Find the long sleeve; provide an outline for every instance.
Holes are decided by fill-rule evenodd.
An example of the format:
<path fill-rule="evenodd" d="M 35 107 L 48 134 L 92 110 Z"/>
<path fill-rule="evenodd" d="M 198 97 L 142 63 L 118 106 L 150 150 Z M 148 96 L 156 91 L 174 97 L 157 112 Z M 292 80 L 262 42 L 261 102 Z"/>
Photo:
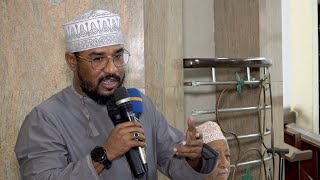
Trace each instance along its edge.
<path fill-rule="evenodd" d="M 77 161 L 71 163 L 71 158 L 67 147 L 62 135 L 49 117 L 45 113 L 38 109 L 34 109 L 26 118 L 23 124 L 19 134 L 15 149 L 16 154 L 20 167 L 20 172 L 23 180 L 45 180 L 49 179 L 56 180 L 76 180 L 99 179 L 92 165 L 90 155 L 85 156 Z"/>
<path fill-rule="evenodd" d="M 157 164 L 160 171 L 172 179 L 178 180 L 195 179 L 202 179 L 210 173 L 215 166 L 216 158 L 208 159 L 203 158 L 201 171 L 199 172 L 196 171 L 189 165 L 184 157 L 179 157 L 175 156 L 174 148 L 179 146 L 185 138 L 185 133 L 182 132 L 170 126 L 167 121 L 161 113 L 151 102 L 148 98 L 144 98 L 146 112 L 144 119 L 146 121 L 145 125 L 148 122 L 154 123 L 152 126 L 154 138 L 152 139 L 156 142 L 153 147 L 156 152 Z"/>

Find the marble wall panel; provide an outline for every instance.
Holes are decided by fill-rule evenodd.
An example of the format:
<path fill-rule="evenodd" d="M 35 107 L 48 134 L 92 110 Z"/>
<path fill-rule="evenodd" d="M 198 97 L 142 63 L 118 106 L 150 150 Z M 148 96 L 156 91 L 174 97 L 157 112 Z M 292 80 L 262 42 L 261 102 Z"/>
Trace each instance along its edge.
<path fill-rule="evenodd" d="M 182 38 L 182 0 L 177 0 L 171 1 L 167 0 L 163 1 L 144 1 L 145 32 L 145 67 L 146 89 L 146 94 L 151 98 L 166 117 L 174 117 L 174 119 L 168 118 L 169 122 L 176 125 L 175 121 L 179 121 L 184 120 L 183 111 L 177 112 L 175 108 L 166 104 L 175 101 L 180 105 L 183 100 L 180 95 L 184 93 L 182 87 L 183 78 L 182 57 L 183 53 Z M 185 127 L 177 127 L 181 129 Z"/>
<path fill-rule="evenodd" d="M 227 1 L 221 0 L 215 0 L 214 3 L 215 39 L 215 47 L 216 57 L 252 57 L 259 56 L 259 25 L 258 21 L 259 15 L 259 1 L 253 0 L 231 0 Z"/>
<path fill-rule="evenodd" d="M 161 1 L 153 0 L 144 1 L 144 11 L 145 53 L 145 74 L 146 94 L 152 99 L 155 104 L 168 120 L 169 123 L 181 130 L 185 129 L 186 120 L 184 119 L 183 102 L 184 93 L 182 86 L 183 78 L 182 57 L 183 53 L 182 36 L 182 0 L 165 0 Z M 162 174 L 159 173 L 159 180 L 169 179 Z"/>
<path fill-rule="evenodd" d="M 284 127 L 283 114 L 283 75 L 282 44 L 282 28 L 281 21 L 282 23 L 281 14 L 281 1 L 272 0 L 270 1 L 261 1 L 259 4 L 259 15 L 260 21 L 259 25 L 260 33 L 260 55 L 272 59 L 271 76 L 271 80 L 273 99 L 273 120 L 274 135 L 273 139 L 275 147 L 284 148 L 284 132 L 283 125 Z M 275 179 L 278 179 L 278 166 L 276 166 Z M 275 164 L 278 164 L 277 157 Z"/>

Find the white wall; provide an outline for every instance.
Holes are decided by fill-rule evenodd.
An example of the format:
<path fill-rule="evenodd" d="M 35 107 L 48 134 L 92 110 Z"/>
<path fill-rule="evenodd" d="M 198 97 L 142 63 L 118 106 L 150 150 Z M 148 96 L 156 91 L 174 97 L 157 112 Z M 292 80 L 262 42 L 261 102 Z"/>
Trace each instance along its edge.
<path fill-rule="evenodd" d="M 284 108 L 290 107 L 291 102 L 290 93 L 290 82 L 287 77 L 290 77 L 291 73 L 291 65 L 290 61 L 291 57 L 291 31 L 290 24 L 291 20 L 290 13 L 291 13 L 290 8 L 291 4 L 291 0 L 282 0 L 282 48 L 283 68 L 283 104 Z"/>
<path fill-rule="evenodd" d="M 318 56 L 317 11 L 317 0 L 282 0 L 282 6 L 283 46 L 283 68 L 284 90 L 284 106 L 289 107 L 297 113 L 297 125 L 307 130 L 310 130 L 316 133 L 319 133 L 319 111 L 318 70 Z"/>

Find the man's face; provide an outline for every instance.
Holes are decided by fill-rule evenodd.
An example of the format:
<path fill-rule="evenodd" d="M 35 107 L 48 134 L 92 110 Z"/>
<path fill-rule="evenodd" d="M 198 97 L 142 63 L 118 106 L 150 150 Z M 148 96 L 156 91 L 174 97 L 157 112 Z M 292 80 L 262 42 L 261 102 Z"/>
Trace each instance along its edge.
<path fill-rule="evenodd" d="M 216 141 L 209 142 L 208 145 L 212 148 L 219 153 L 219 157 L 217 163 L 215 167 L 208 177 L 205 178 L 205 180 L 227 180 L 228 177 L 230 172 L 230 152 L 228 144 L 226 140 L 214 140 Z"/>
<path fill-rule="evenodd" d="M 79 90 L 80 90 L 85 94 L 100 104 L 105 104 L 110 98 L 113 94 L 115 89 L 122 86 L 123 82 L 125 78 L 125 71 L 123 66 L 119 67 L 116 67 L 113 62 L 112 57 L 117 55 L 123 53 L 123 47 L 120 45 L 114 45 L 110 46 L 92 49 L 80 52 L 79 55 L 84 58 L 89 59 L 93 59 L 107 56 L 109 59 L 107 65 L 103 69 L 99 70 L 93 69 L 91 62 L 85 60 L 78 57 L 77 63 L 75 83 Z"/>

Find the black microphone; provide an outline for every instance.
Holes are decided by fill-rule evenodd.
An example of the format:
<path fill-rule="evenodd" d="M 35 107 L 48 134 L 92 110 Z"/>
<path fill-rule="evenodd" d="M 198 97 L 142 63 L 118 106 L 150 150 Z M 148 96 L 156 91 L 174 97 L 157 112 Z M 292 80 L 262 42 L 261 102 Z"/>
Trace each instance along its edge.
<path fill-rule="evenodd" d="M 135 120 L 139 121 L 140 116 L 143 114 L 143 103 L 141 94 L 139 90 L 135 88 L 128 88 L 127 90 L 130 96 L 131 103 L 133 108 L 132 109 L 133 113 L 135 117 Z M 144 148 L 140 147 L 138 147 L 140 156 L 141 159 L 144 167 L 147 172 L 148 170 L 147 162 L 146 160 L 146 156 Z"/>
<path fill-rule="evenodd" d="M 117 89 L 116 89 L 114 93 L 114 99 L 110 101 L 107 104 L 108 112 L 110 117 L 115 125 L 125 122 L 130 121 L 136 121 L 137 119 L 134 114 L 133 112 L 133 108 L 131 103 L 131 99 L 129 96 L 127 89 L 125 87 L 121 87 Z M 126 157 L 134 177 L 139 178 L 145 175 L 147 171 L 147 166 L 145 158 L 144 153 L 141 147 L 133 147 L 127 152 L 125 154 Z"/>

